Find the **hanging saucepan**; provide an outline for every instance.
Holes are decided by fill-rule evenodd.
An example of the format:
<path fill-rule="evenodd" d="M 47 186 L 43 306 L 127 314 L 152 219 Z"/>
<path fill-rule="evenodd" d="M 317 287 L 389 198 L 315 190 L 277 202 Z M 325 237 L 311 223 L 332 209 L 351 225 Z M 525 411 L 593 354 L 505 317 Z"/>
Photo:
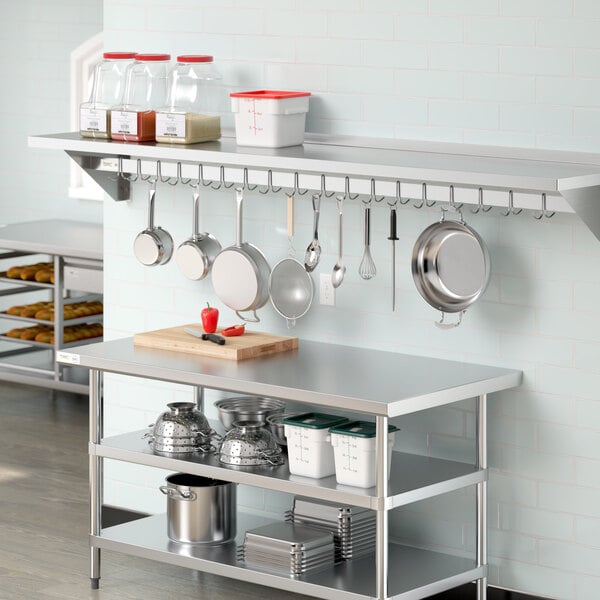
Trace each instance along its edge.
<path fill-rule="evenodd" d="M 191 238 L 185 241 L 177 248 L 176 257 L 177 264 L 182 274 L 189 279 L 194 280 L 199 280 L 204 279 L 209 272 L 217 255 L 222 249 L 220 243 L 211 233 L 199 233 L 199 189 L 200 181 L 194 188 L 193 197 L 193 230 Z"/>
<path fill-rule="evenodd" d="M 314 285 L 310 273 L 306 270 L 305 265 L 299 262 L 294 256 L 292 241 L 294 233 L 294 197 L 291 193 L 288 197 L 288 236 L 290 243 L 290 252 L 292 256 L 283 259 L 274 266 L 269 277 L 269 291 L 272 305 L 279 314 L 286 319 L 288 328 L 294 327 L 297 319 L 305 315 L 311 307 L 314 294 Z"/>
<path fill-rule="evenodd" d="M 447 209 L 443 209 L 441 220 L 425 229 L 418 238 L 413 249 L 412 260 L 412 273 L 415 284 L 422 297 L 433 307 L 442 312 L 442 319 L 435 324 L 441 328 L 451 328 L 459 325 L 466 309 L 479 299 L 486 289 L 490 278 L 490 259 L 487 247 L 479 235 L 465 223 L 461 213 L 452 206 L 460 217 L 459 221 L 446 220 Z M 458 323 L 453 324 L 444 324 L 444 313 L 459 313 Z"/>
<path fill-rule="evenodd" d="M 219 298 L 225 305 L 234 310 L 240 319 L 250 322 L 259 322 L 259 318 L 255 312 L 267 303 L 269 296 L 268 282 L 271 269 L 265 257 L 259 249 L 243 240 L 242 228 L 243 220 L 243 192 L 242 188 L 236 188 L 237 219 L 236 236 L 236 244 L 221 251 L 214 261 L 212 272 L 212 281 L 215 292 Z M 245 317 L 240 313 L 252 310 L 254 315 L 253 319 Z"/>
<path fill-rule="evenodd" d="M 148 196 L 148 227 L 137 235 L 134 242 L 134 253 L 139 262 L 147 266 L 152 266 L 166 264 L 171 258 L 173 251 L 173 240 L 170 234 L 165 230 L 160 227 L 154 227 L 154 206 L 156 190 L 156 179 L 151 180 Z"/>

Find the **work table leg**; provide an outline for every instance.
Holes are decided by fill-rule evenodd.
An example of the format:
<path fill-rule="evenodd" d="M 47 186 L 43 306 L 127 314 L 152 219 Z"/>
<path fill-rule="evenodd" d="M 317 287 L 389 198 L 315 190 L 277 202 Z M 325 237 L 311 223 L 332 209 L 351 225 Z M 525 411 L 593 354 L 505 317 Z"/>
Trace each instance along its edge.
<path fill-rule="evenodd" d="M 487 565 L 488 560 L 487 543 L 487 480 L 477 484 L 476 495 L 476 515 L 477 525 L 476 558 L 478 566 Z M 481 469 L 487 469 L 487 396 L 484 394 L 477 398 L 476 412 L 477 430 L 477 457 L 476 466 Z M 487 600 L 487 576 L 477 580 L 477 600 Z"/>
<path fill-rule="evenodd" d="M 389 540 L 388 519 L 388 510 L 378 509 L 376 513 L 376 596 L 378 600 L 385 600 L 388 596 L 388 544 Z M 388 418 L 384 416 L 377 416 L 376 421 L 376 490 L 378 499 L 388 497 L 388 472 L 387 468 L 388 456 Z"/>
<path fill-rule="evenodd" d="M 103 500 L 103 487 L 102 458 L 93 454 L 89 454 L 89 484 L 90 506 L 90 534 L 97 536 L 101 531 L 101 515 Z M 89 396 L 90 400 L 89 413 L 89 439 L 91 443 L 99 444 L 103 436 L 103 408 L 102 373 L 97 370 L 91 369 L 89 373 Z M 101 557 L 100 549 L 90 545 L 90 576 L 92 589 L 99 589 Z"/>

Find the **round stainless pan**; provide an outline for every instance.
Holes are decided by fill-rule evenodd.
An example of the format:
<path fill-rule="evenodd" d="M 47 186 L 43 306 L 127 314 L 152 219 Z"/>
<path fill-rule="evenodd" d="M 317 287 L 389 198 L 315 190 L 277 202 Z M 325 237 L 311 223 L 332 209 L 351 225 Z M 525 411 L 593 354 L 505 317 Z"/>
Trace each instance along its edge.
<path fill-rule="evenodd" d="M 202 280 L 207 276 L 213 264 L 216 257 L 221 250 L 221 246 L 217 239 L 209 233 L 199 233 L 199 185 L 198 183 L 198 187 L 194 188 L 193 199 L 193 228 L 192 237 L 182 243 L 178 248 L 176 254 L 176 261 L 179 269 L 184 276 L 192 280 Z"/>
<path fill-rule="evenodd" d="M 490 278 L 490 259 L 487 247 L 477 232 L 463 222 L 461 217 L 461 221 L 448 221 L 443 217 L 440 222 L 432 224 L 423 231 L 415 243 L 412 256 L 412 273 L 415 284 L 422 297 L 433 307 L 442 312 L 442 320 L 437 324 L 443 327 L 454 327 L 443 323 L 443 313 L 461 313 L 459 323 L 465 310 L 480 298 L 486 289 Z"/>
<path fill-rule="evenodd" d="M 148 227 L 137 235 L 134 242 L 134 253 L 139 262 L 147 266 L 155 266 L 165 264 L 170 260 L 173 252 L 173 240 L 170 234 L 165 230 L 154 225 L 154 206 L 156 190 L 156 182 L 154 179 L 149 187 L 148 202 Z"/>
<path fill-rule="evenodd" d="M 256 323 L 260 320 L 255 311 L 266 304 L 269 298 L 269 289 L 268 285 L 271 269 L 265 257 L 260 250 L 251 244 L 242 241 L 242 221 L 243 193 L 241 188 L 236 188 L 237 215 L 236 244 L 221 251 L 215 259 L 212 270 L 212 283 L 216 294 L 223 303 L 234 311 L 243 320 Z M 255 318 L 250 318 L 240 314 L 249 311 L 253 312 Z"/>

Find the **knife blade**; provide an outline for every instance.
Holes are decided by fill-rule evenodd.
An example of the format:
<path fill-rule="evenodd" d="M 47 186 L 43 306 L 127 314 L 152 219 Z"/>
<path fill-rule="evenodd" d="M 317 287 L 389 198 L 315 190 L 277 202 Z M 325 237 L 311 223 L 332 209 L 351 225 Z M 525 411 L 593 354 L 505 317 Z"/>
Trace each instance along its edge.
<path fill-rule="evenodd" d="M 207 334 L 191 328 L 184 328 L 184 332 L 188 334 L 201 339 L 205 341 L 210 341 L 219 345 L 225 345 L 226 341 L 224 337 L 216 334 Z"/>

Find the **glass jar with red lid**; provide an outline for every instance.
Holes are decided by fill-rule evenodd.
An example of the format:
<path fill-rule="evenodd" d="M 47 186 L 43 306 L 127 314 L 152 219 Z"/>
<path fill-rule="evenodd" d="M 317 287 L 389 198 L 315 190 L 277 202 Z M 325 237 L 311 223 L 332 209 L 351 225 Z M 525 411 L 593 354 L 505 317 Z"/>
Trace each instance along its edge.
<path fill-rule="evenodd" d="M 156 120 L 156 141 L 169 143 L 190 144 L 219 139 L 221 135 L 220 118 L 219 114 L 222 76 L 215 66 L 213 56 L 207 55 L 180 55 L 169 76 L 169 88 L 166 106 L 157 109 Z"/>
<path fill-rule="evenodd" d="M 124 89 L 127 69 L 132 64 L 137 53 L 133 52 L 105 52 L 101 61 L 96 64 L 93 71 L 92 86 L 89 101 L 80 104 L 80 132 L 82 136 L 105 139 L 110 138 L 110 109 L 121 101 Z"/>
<path fill-rule="evenodd" d="M 136 54 L 134 63 L 128 68 L 125 87 L 121 104 L 111 109 L 111 136 L 114 140 L 134 142 L 153 141 L 155 136 L 155 112 L 156 108 L 165 104 L 167 95 L 167 83 L 171 56 L 167 54 Z"/>

